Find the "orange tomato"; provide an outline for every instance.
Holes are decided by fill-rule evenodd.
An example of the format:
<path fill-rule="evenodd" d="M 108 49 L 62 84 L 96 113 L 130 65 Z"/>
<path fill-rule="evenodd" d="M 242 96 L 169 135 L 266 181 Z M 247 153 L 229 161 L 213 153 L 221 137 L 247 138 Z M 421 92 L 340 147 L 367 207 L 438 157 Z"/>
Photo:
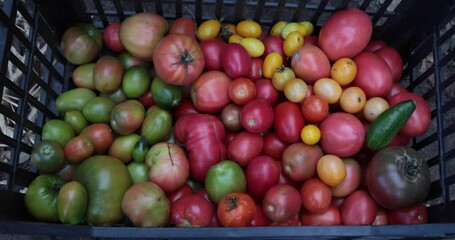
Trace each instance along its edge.
<path fill-rule="evenodd" d="M 242 227 L 249 226 L 251 222 L 254 218 L 256 213 L 256 208 L 254 200 L 246 193 L 240 193 L 236 192 L 227 194 L 222 198 L 218 204 L 217 210 L 218 218 L 221 224 L 226 227 Z"/>
<path fill-rule="evenodd" d="M 389 108 L 389 104 L 384 98 L 378 97 L 374 97 L 372 98 L 367 100 L 363 110 L 363 114 L 365 118 L 366 119 L 371 122 L 375 120 L 379 115 L 387 109 Z"/>
<path fill-rule="evenodd" d="M 243 20 L 238 23 L 236 27 L 236 32 L 243 37 L 256 38 L 257 38 L 261 35 L 262 31 L 260 24 L 252 20 Z"/>
<path fill-rule="evenodd" d="M 315 94 L 320 96 L 323 98 L 330 104 L 336 103 L 339 100 L 342 93 L 342 89 L 340 85 L 334 80 L 329 78 L 322 78 L 320 79 L 319 79 L 314 83 L 313 88 Z"/>
<path fill-rule="evenodd" d="M 332 65 L 330 73 L 330 77 L 334 80 L 339 83 L 340 86 L 344 86 L 347 85 L 353 81 L 357 73 L 357 68 L 355 63 L 352 59 L 348 58 L 340 58 Z"/>
<path fill-rule="evenodd" d="M 212 39 L 218 36 L 219 33 L 221 29 L 221 25 L 219 21 L 215 19 L 205 20 L 198 28 L 197 31 L 197 36 L 199 40 L 205 40 Z"/>
<path fill-rule="evenodd" d="M 262 69 L 264 77 L 270 79 L 272 78 L 274 73 L 279 67 L 283 65 L 283 59 L 281 55 L 279 53 L 275 52 L 270 52 L 265 58 L 263 62 L 263 69 Z"/>
<path fill-rule="evenodd" d="M 319 142 L 321 135 L 320 129 L 315 125 L 311 124 L 309 124 L 304 127 L 301 132 L 301 138 L 304 143 L 308 145 L 313 145 Z"/>
<path fill-rule="evenodd" d="M 284 92 L 285 97 L 290 101 L 295 103 L 299 103 L 300 102 L 306 97 L 307 93 L 308 90 L 307 85 L 302 79 L 296 78 L 292 79 L 287 82 L 286 83 L 283 90 Z"/>
<path fill-rule="evenodd" d="M 348 113 L 355 113 L 359 112 L 364 108 L 366 101 L 366 96 L 364 92 L 361 88 L 357 87 L 349 87 L 342 92 L 340 99 L 340 105 L 343 110 L 344 111 Z"/>
<path fill-rule="evenodd" d="M 346 176 L 347 173 L 345 165 L 341 158 L 335 155 L 328 154 L 323 156 L 319 159 L 317 165 L 317 173 L 319 177 L 323 182 L 332 187 L 336 186 L 342 182 Z"/>
<path fill-rule="evenodd" d="M 292 69 L 283 65 L 277 69 L 276 70 L 273 74 L 272 79 L 272 83 L 276 90 L 277 89 L 279 91 L 283 91 L 284 89 L 285 84 L 290 80 L 294 79 L 295 78 L 295 74 Z"/>

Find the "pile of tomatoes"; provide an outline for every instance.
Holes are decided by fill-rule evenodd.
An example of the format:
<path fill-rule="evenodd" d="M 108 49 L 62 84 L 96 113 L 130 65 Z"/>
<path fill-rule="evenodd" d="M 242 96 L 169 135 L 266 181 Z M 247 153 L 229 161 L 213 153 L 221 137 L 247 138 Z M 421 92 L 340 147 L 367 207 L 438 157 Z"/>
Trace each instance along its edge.
<path fill-rule="evenodd" d="M 192 19 L 178 18 L 170 24 L 161 16 L 151 13 L 137 13 L 121 22 L 109 25 L 102 33 L 88 24 L 74 25 L 62 37 L 62 50 L 68 61 L 78 66 L 73 73 L 74 89 L 62 94 L 57 101 L 57 108 L 63 119 L 44 124 L 43 138 L 61 157 L 45 158 L 36 147 L 32 159 L 42 174 L 63 177 L 65 181 L 53 180 L 52 184 L 71 184 L 78 198 L 71 198 L 67 191 L 52 191 L 58 206 L 46 219 L 34 212 L 42 206 L 38 196 L 25 197 L 30 213 L 39 220 L 111 226 L 126 217 L 136 226 L 166 226 L 193 227 L 226 226 L 369 225 L 427 223 L 427 213 L 423 203 L 431 183 L 428 168 L 420 156 L 408 146 L 409 140 L 426 132 L 431 120 L 430 108 L 424 99 L 398 85 L 404 65 L 399 53 L 382 40 L 371 40 L 373 27 L 369 16 L 361 10 L 349 8 L 333 14 L 322 27 L 317 36 L 313 34 L 313 24 L 309 22 L 276 22 L 267 33 L 256 21 L 246 20 L 233 24 L 210 19 L 197 26 Z M 417 107 L 387 148 L 376 151 L 367 148 L 364 143 L 369 125 L 388 108 L 407 99 L 415 100 Z M 76 202 L 78 208 L 72 212 L 67 207 Z M 113 54 L 100 56 L 103 47 Z"/>

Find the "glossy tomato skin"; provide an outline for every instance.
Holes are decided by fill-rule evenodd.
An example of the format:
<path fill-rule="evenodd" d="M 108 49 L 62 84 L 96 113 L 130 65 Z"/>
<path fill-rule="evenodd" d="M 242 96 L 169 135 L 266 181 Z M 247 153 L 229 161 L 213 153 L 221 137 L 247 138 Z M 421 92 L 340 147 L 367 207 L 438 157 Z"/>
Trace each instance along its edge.
<path fill-rule="evenodd" d="M 391 71 L 393 79 L 394 82 L 398 82 L 400 79 L 402 74 L 403 68 L 403 61 L 399 53 L 395 48 L 391 47 L 384 47 L 374 52 L 374 53 L 381 57 L 387 64 L 389 67 Z"/>
<path fill-rule="evenodd" d="M 217 211 L 220 222 L 223 226 L 228 227 L 245 227 L 250 225 L 256 214 L 256 206 L 253 199 L 249 195 L 245 193 L 231 193 L 226 195 L 220 200 Z"/>
<path fill-rule="evenodd" d="M 304 181 L 316 175 L 316 168 L 318 160 L 324 155 L 321 149 L 318 145 L 308 145 L 302 142 L 297 142 L 288 146 L 284 151 L 282 157 L 282 168 L 284 172 L 288 177 L 294 181 L 299 182 Z"/>
<path fill-rule="evenodd" d="M 367 45 L 363 51 L 374 52 L 382 48 L 387 46 L 387 43 L 385 41 L 381 40 L 371 40 Z"/>
<path fill-rule="evenodd" d="M 429 168 L 427 164 L 415 150 L 409 147 L 386 147 L 377 152 L 369 162 L 366 172 L 366 182 L 371 195 L 379 205 L 385 208 L 392 209 L 408 207 L 415 204 L 423 201 L 426 197 L 430 189 L 431 181 Z"/>
<path fill-rule="evenodd" d="M 275 36 L 271 35 L 266 38 L 265 38 L 264 42 L 265 50 L 263 55 L 266 56 L 270 53 L 272 52 L 276 52 L 282 56 L 282 59 L 286 59 L 286 56 L 283 49 L 283 44 L 284 40 L 279 36 Z"/>
<path fill-rule="evenodd" d="M 240 116 L 242 109 L 242 107 L 234 103 L 229 103 L 229 104 L 225 106 L 221 112 L 220 118 L 226 128 L 227 131 L 236 132 L 240 132 L 243 128 L 243 127 L 241 123 Z"/>
<path fill-rule="evenodd" d="M 412 100 L 416 102 L 416 108 L 407 121 L 404 126 L 400 129 L 399 134 L 405 136 L 412 137 L 416 137 L 425 133 L 428 129 L 430 125 L 431 119 L 431 110 L 428 104 L 423 97 L 415 93 L 411 92 L 400 92 L 391 97 L 389 101 L 390 106 L 393 106 L 400 102 L 407 100 Z"/>
<path fill-rule="evenodd" d="M 173 115 L 173 120 L 177 120 L 181 117 L 187 114 L 198 113 L 191 99 L 183 99 L 181 103 L 172 111 Z"/>
<path fill-rule="evenodd" d="M 42 174 L 34 179 L 29 186 L 25 195 L 25 204 L 29 213 L 36 219 L 41 221 L 54 222 L 58 222 L 59 218 L 57 208 L 58 192 L 64 183 L 63 179 L 53 175 L 46 174 Z"/>
<path fill-rule="evenodd" d="M 363 52 L 354 57 L 353 59 L 357 67 L 357 73 L 352 83 L 353 86 L 359 87 L 365 92 L 367 99 L 374 97 L 385 97 L 389 93 L 392 88 L 393 82 L 393 78 L 392 73 L 389 67 L 385 61 L 375 53 L 367 52 Z"/>
<path fill-rule="evenodd" d="M 273 125 L 274 119 L 274 114 L 273 108 L 269 102 L 263 99 L 254 99 L 247 103 L 243 108 L 241 112 L 240 117 L 243 128 L 250 132 L 255 133 L 263 133 L 269 129 Z"/>
<path fill-rule="evenodd" d="M 292 56 L 291 63 L 291 67 L 297 77 L 302 79 L 308 84 L 312 84 L 319 79 L 330 76 L 330 69 L 331 67 L 330 62 L 325 53 L 319 48 L 315 46 L 311 45 L 304 45 Z"/>
<path fill-rule="evenodd" d="M 193 191 L 190 185 L 186 183 L 180 187 L 180 188 L 175 191 L 167 193 L 166 194 L 167 197 L 171 203 L 172 204 L 177 200 L 182 197 L 193 193 Z"/>
<path fill-rule="evenodd" d="M 248 165 L 245 172 L 247 183 L 247 191 L 254 197 L 260 197 L 264 196 L 268 189 L 278 183 L 280 174 L 280 169 L 272 158 L 267 156 L 261 155 L 252 159 Z"/>
<path fill-rule="evenodd" d="M 205 69 L 209 71 L 212 70 L 223 70 L 223 66 L 221 60 L 221 54 L 223 50 L 227 47 L 227 43 L 222 40 L 218 38 L 213 38 L 215 39 L 211 39 L 200 41 L 200 43 L 199 44 L 204 56 L 205 62 Z"/>
<path fill-rule="evenodd" d="M 261 134 L 252 133 L 247 131 L 243 131 L 236 135 L 229 145 L 228 150 L 228 158 L 238 163 L 241 167 L 246 167 L 252 159 L 260 155 L 263 145 L 263 140 Z"/>
<path fill-rule="evenodd" d="M 228 90 L 230 99 L 235 103 L 239 105 L 244 105 L 255 98 L 256 96 L 256 87 L 252 80 L 248 78 L 240 77 L 242 78 L 237 78 L 232 81 L 229 86 Z"/>
<path fill-rule="evenodd" d="M 330 205 L 326 211 L 319 213 L 313 213 L 306 210 L 303 210 L 301 216 L 301 224 L 305 226 L 328 226 L 341 225 L 341 217 L 340 212 L 338 208 L 332 205 Z"/>
<path fill-rule="evenodd" d="M 312 96 L 307 96 L 303 101 L 302 105 L 301 106 L 301 111 L 305 120 L 314 123 L 320 122 L 326 118 L 329 114 L 329 104 L 325 99 L 318 95 L 310 95 Z"/>
<path fill-rule="evenodd" d="M 342 159 L 345 165 L 346 169 L 346 176 L 342 182 L 336 186 L 330 188 L 333 197 L 345 197 L 352 193 L 353 192 L 358 189 L 362 180 L 362 169 L 360 165 L 357 161 L 352 158 L 344 158 Z"/>
<path fill-rule="evenodd" d="M 300 109 L 298 105 L 289 101 L 285 101 L 275 106 L 274 113 L 275 114 L 274 127 L 275 131 L 280 139 L 284 142 L 289 143 L 294 143 L 300 139 L 300 134 L 301 130 L 305 125 L 304 119 L 301 113 Z"/>
<path fill-rule="evenodd" d="M 319 47 L 325 52 L 331 61 L 344 57 L 352 58 L 361 52 L 367 45 L 370 40 L 373 30 L 371 19 L 364 11 L 354 8 L 347 8 L 337 12 L 330 17 L 323 26 L 320 31 L 318 42 Z"/>
<path fill-rule="evenodd" d="M 401 208 L 387 211 L 387 219 L 389 224 L 424 224 L 428 222 L 428 212 L 424 205 L 421 203 L 417 203 L 407 208 Z"/>
<path fill-rule="evenodd" d="M 268 79 L 261 79 L 256 81 L 255 80 L 256 92 L 256 99 L 264 99 L 266 100 L 273 106 L 278 102 L 280 95 L 279 91 L 273 86 L 272 82 Z"/>
<path fill-rule="evenodd" d="M 375 219 L 372 224 L 373 225 L 387 225 L 388 223 L 388 216 L 387 211 L 383 208 L 379 206 L 378 207 L 377 213 Z"/>
<path fill-rule="evenodd" d="M 343 225 L 368 225 L 372 224 L 376 216 L 377 212 L 377 205 L 366 190 L 357 190 L 348 196 L 343 203 L 341 210 L 341 217 Z"/>
<path fill-rule="evenodd" d="M 266 193 L 263 199 L 262 204 L 263 210 L 265 214 L 271 221 L 276 222 L 281 222 L 289 220 L 296 216 L 299 212 L 301 208 L 302 202 L 300 194 L 295 188 L 289 185 L 285 184 L 277 184 L 269 189 Z"/>
<path fill-rule="evenodd" d="M 213 209 L 210 202 L 200 195 L 196 194 L 190 194 L 182 197 L 175 201 L 171 206 L 170 219 L 169 218 L 170 223 L 179 227 L 203 227 L 208 226 L 211 222 L 212 217 L 213 213 Z"/>
<path fill-rule="evenodd" d="M 179 17 L 181 18 L 177 18 L 172 24 L 169 30 L 169 34 L 173 34 L 176 33 L 180 34 L 184 34 L 190 37 L 194 38 L 196 37 L 195 32 L 196 34 L 196 23 L 192 20 L 194 19 L 183 17 Z"/>
<path fill-rule="evenodd" d="M 80 135 L 82 135 L 88 137 L 93 144 L 94 148 L 94 154 L 101 154 L 108 150 L 114 139 L 114 138 L 111 127 L 107 124 L 103 123 L 96 123 L 88 126 L 81 131 Z"/>
<path fill-rule="evenodd" d="M 300 193 L 302 198 L 303 207 L 307 210 L 312 213 L 322 213 L 328 210 L 331 204 L 332 195 L 329 186 L 327 185 L 317 178 L 310 178 L 303 183 L 300 189 Z"/>
<path fill-rule="evenodd" d="M 252 66 L 252 61 L 250 56 L 244 47 L 237 43 L 230 43 L 222 52 L 221 56 L 221 60 L 224 71 L 229 77 L 234 79 L 240 77 L 246 77 L 250 74 Z"/>
<path fill-rule="evenodd" d="M 273 159 L 277 161 L 281 161 L 283 153 L 289 144 L 282 141 L 281 140 L 276 133 L 276 132 L 273 131 L 268 133 L 268 134 L 264 136 L 263 143 L 264 143 L 263 148 L 262 154 L 266 155 L 273 158 Z"/>
<path fill-rule="evenodd" d="M 262 70 L 263 64 L 263 59 L 260 57 L 254 57 L 256 58 L 252 58 L 252 65 L 250 73 L 247 77 L 253 81 L 254 82 L 258 80 L 263 78 L 263 68 Z"/>
<path fill-rule="evenodd" d="M 109 25 L 104 29 L 103 34 L 103 41 L 106 46 L 113 51 L 119 53 L 125 51 L 125 49 L 123 45 L 120 40 L 120 28 L 121 24 L 120 22 L 116 22 Z"/>
<path fill-rule="evenodd" d="M 221 111 L 230 101 L 229 95 L 228 91 L 231 80 L 226 74 L 220 71 L 208 71 L 201 74 L 191 86 L 191 98 L 197 110 L 201 112 L 214 113 Z"/>
<path fill-rule="evenodd" d="M 403 92 L 407 92 L 408 90 L 402 86 L 397 83 L 393 83 L 391 90 L 385 97 L 385 100 L 389 101 L 391 97 L 398 93 Z"/>
<path fill-rule="evenodd" d="M 339 112 L 330 114 L 320 125 L 321 134 L 320 145 L 323 151 L 328 154 L 333 154 L 342 157 L 349 157 L 354 155 L 362 149 L 364 143 L 365 135 L 364 127 L 358 118 L 348 113 Z"/>
<path fill-rule="evenodd" d="M 205 64 L 204 55 L 196 39 L 183 34 L 169 34 L 158 43 L 153 54 L 153 60 L 156 73 L 166 83 L 177 85 L 188 85 L 197 79 L 202 72 Z"/>

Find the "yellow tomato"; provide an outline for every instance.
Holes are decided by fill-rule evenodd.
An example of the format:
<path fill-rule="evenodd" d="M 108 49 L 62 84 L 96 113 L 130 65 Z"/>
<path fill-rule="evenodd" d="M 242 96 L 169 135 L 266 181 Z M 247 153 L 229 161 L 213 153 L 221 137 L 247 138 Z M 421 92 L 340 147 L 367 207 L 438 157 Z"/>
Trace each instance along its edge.
<path fill-rule="evenodd" d="M 323 156 L 318 160 L 317 165 L 317 172 L 318 176 L 323 182 L 332 187 L 336 186 L 342 182 L 346 176 L 346 167 L 342 159 L 335 155 L 328 154 Z"/>
<path fill-rule="evenodd" d="M 320 129 L 315 125 L 311 124 L 307 125 L 301 130 L 301 138 L 304 143 L 308 145 L 313 145 L 319 142 L 321 135 Z"/>
<path fill-rule="evenodd" d="M 248 38 L 257 38 L 261 35 L 262 31 L 262 29 L 259 23 L 256 22 L 251 20 L 244 20 L 240 22 L 239 22 L 236 27 L 236 32 L 243 37 Z"/>
<path fill-rule="evenodd" d="M 355 77 L 357 72 L 357 68 L 355 63 L 352 59 L 348 58 L 340 58 L 335 62 L 331 68 L 331 70 L 330 74 L 331 78 L 340 84 L 340 86 L 344 86 L 347 85 L 353 81 Z"/>
<path fill-rule="evenodd" d="M 311 22 L 307 21 L 304 21 L 299 23 L 304 26 L 306 29 L 306 35 L 304 36 L 311 36 L 311 34 L 312 34 L 314 30 L 314 26 Z"/>
<path fill-rule="evenodd" d="M 255 38 L 246 37 L 246 38 L 241 39 L 239 43 L 247 50 L 248 54 L 252 57 L 258 57 L 262 56 L 265 50 L 265 47 L 263 43 L 259 39 Z"/>
<path fill-rule="evenodd" d="M 361 88 L 357 87 L 350 87 L 342 91 L 342 93 L 340 99 L 340 105 L 343 110 L 344 111 L 348 113 L 355 113 L 359 112 L 364 108 L 366 101 L 366 96 L 364 92 Z"/>
<path fill-rule="evenodd" d="M 279 53 L 275 52 L 270 52 L 265 58 L 263 62 L 263 69 L 262 67 L 263 75 L 264 77 L 270 79 L 272 78 L 274 73 L 279 67 L 283 65 L 283 59 L 281 55 Z"/>
<path fill-rule="evenodd" d="M 339 100 L 342 93 L 342 89 L 340 85 L 334 80 L 329 78 L 321 78 L 316 81 L 313 86 L 313 90 L 315 94 L 320 96 L 323 98 L 330 104 L 336 103 Z"/>
<path fill-rule="evenodd" d="M 306 36 L 307 32 L 306 27 L 303 25 L 297 22 L 291 22 L 284 26 L 284 27 L 282 30 L 281 35 L 283 39 L 286 39 L 289 34 L 296 31 L 300 33 L 301 33 L 302 36 Z"/>
<path fill-rule="evenodd" d="M 272 85 L 279 91 L 283 91 L 285 84 L 290 80 L 295 79 L 295 75 L 294 71 L 290 68 L 283 65 L 274 71 L 272 78 Z"/>
<path fill-rule="evenodd" d="M 234 24 L 228 23 L 227 24 L 223 24 L 221 25 L 221 29 L 220 36 L 227 41 L 228 41 L 231 36 L 236 33 L 236 26 Z"/>
<path fill-rule="evenodd" d="M 216 37 L 217 37 L 220 32 L 221 28 L 221 25 L 219 21 L 215 19 L 205 20 L 198 28 L 197 31 L 197 36 L 199 40 L 205 40 L 212 39 Z"/>
<path fill-rule="evenodd" d="M 232 34 L 228 41 L 230 43 L 240 43 L 240 42 L 243 38 L 243 37 L 237 34 L 233 34 L 233 36 Z"/>
<path fill-rule="evenodd" d="M 288 81 L 285 85 L 283 90 L 284 92 L 285 97 L 290 101 L 295 103 L 299 103 L 300 102 L 306 97 L 308 89 L 307 85 L 302 79 L 296 78 Z"/>
<path fill-rule="evenodd" d="M 295 54 L 294 53 L 302 47 L 304 42 L 304 38 L 302 34 L 300 32 L 296 31 L 292 32 L 288 35 L 287 36 L 283 43 L 283 49 L 286 56 L 291 57 Z"/>
<path fill-rule="evenodd" d="M 366 119 L 371 122 L 375 120 L 379 115 L 387 109 L 389 108 L 389 104 L 388 103 L 384 98 L 378 97 L 374 97 L 372 98 L 367 100 L 363 110 L 363 114 Z"/>
<path fill-rule="evenodd" d="M 270 35 L 275 36 L 281 36 L 282 30 L 288 23 L 284 21 L 280 21 L 276 23 L 275 23 L 270 30 Z"/>

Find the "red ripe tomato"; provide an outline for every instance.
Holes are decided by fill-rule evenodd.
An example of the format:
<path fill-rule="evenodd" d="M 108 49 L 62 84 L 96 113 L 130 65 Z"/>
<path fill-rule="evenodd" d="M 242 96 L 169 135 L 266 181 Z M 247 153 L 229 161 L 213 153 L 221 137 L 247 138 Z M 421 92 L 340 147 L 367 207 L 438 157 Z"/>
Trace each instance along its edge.
<path fill-rule="evenodd" d="M 345 165 L 346 169 L 346 176 L 342 182 L 336 186 L 330 188 L 333 197 L 345 197 L 347 196 L 359 188 L 360 184 L 362 180 L 362 170 L 360 165 L 357 161 L 352 158 L 344 158 L 342 159 Z"/>
<path fill-rule="evenodd" d="M 179 106 L 178 106 L 172 111 L 173 115 L 173 120 L 176 120 L 183 116 L 187 114 L 198 113 L 193 103 L 190 99 L 183 99 Z"/>
<path fill-rule="evenodd" d="M 174 202 L 171 206 L 170 219 L 169 218 L 170 223 L 179 227 L 205 227 L 210 225 L 213 213 L 213 208 L 210 202 L 202 196 L 197 194 L 190 194 L 181 197 Z"/>
<path fill-rule="evenodd" d="M 227 43 L 222 40 L 218 38 L 213 38 L 215 39 L 211 39 L 200 41 L 200 47 L 203 52 L 204 57 L 205 61 L 205 69 L 210 71 L 211 70 L 223 70 L 223 66 L 221 62 L 221 54 L 223 50 L 227 47 Z"/>
<path fill-rule="evenodd" d="M 281 140 L 275 132 L 271 132 L 264 136 L 263 143 L 263 148 L 262 153 L 272 158 L 277 161 L 281 161 L 282 157 L 282 155 L 288 145 L 288 144 L 282 141 Z"/>
<path fill-rule="evenodd" d="M 305 36 L 304 39 L 304 45 L 312 45 L 318 47 L 318 37 L 314 36 Z"/>
<path fill-rule="evenodd" d="M 362 148 L 364 143 L 365 135 L 364 127 L 360 120 L 353 115 L 348 113 L 339 112 L 331 114 L 321 123 L 320 128 L 321 134 L 320 145 L 323 151 L 327 154 L 333 154 L 340 157 L 349 157 L 358 153 Z"/>
<path fill-rule="evenodd" d="M 411 92 L 401 92 L 396 94 L 389 99 L 389 103 L 391 107 L 395 105 L 400 102 L 407 100 L 412 100 L 416 102 L 416 108 L 399 132 L 400 135 L 412 137 L 416 137 L 425 133 L 428 129 L 430 125 L 431 119 L 431 110 L 428 104 L 423 97 L 415 93 Z"/>
<path fill-rule="evenodd" d="M 266 100 L 273 106 L 278 102 L 280 95 L 279 91 L 273 86 L 272 82 L 268 79 L 261 79 L 254 82 L 256 87 L 256 99 L 264 99 Z"/>
<path fill-rule="evenodd" d="M 263 63 L 263 59 L 259 57 L 255 57 L 257 58 L 252 58 L 252 65 L 250 73 L 247 77 L 250 79 L 254 82 L 262 78 L 263 78 L 263 69 L 262 71 Z"/>
<path fill-rule="evenodd" d="M 176 85 L 186 85 L 191 83 L 197 79 L 202 72 L 205 64 L 203 53 L 196 39 L 183 34 L 169 34 L 158 43 L 153 53 L 153 57 L 154 67 L 157 74 L 164 82 Z"/>
<path fill-rule="evenodd" d="M 230 144 L 235 137 L 238 133 L 230 132 L 226 132 L 226 135 L 224 143 L 225 143 L 226 148 L 228 148 Z"/>
<path fill-rule="evenodd" d="M 288 177 L 282 167 L 282 162 L 280 161 L 275 161 L 275 163 L 279 166 L 280 170 L 280 177 L 278 183 L 279 184 L 284 184 L 289 185 L 293 187 L 296 187 L 297 183 L 293 180 Z"/>
<path fill-rule="evenodd" d="M 182 197 L 188 195 L 189 195 L 193 193 L 193 188 L 192 190 L 191 186 L 186 183 L 185 184 L 180 187 L 180 188 L 173 192 L 167 193 L 166 194 L 167 197 L 171 203 L 172 204 L 177 200 Z"/>
<path fill-rule="evenodd" d="M 274 110 L 275 117 L 274 124 L 275 131 L 280 139 L 284 142 L 289 143 L 293 143 L 300 140 L 300 136 L 301 130 L 305 125 L 304 119 L 302 114 L 298 105 L 289 101 L 285 101 L 277 105 Z"/>
<path fill-rule="evenodd" d="M 382 48 L 387 46 L 387 43 L 385 41 L 381 40 L 371 40 L 367 45 L 364 50 L 365 51 L 370 52 L 374 52 Z"/>
<path fill-rule="evenodd" d="M 306 210 L 303 210 L 301 216 L 301 224 L 305 226 L 328 226 L 341 225 L 341 217 L 340 212 L 338 208 L 332 205 L 330 206 L 329 206 L 327 210 L 321 213 L 312 213 Z"/>
<path fill-rule="evenodd" d="M 277 184 L 279 180 L 280 173 L 280 169 L 277 165 L 273 159 L 267 156 L 262 155 L 256 157 L 250 161 L 245 172 L 247 183 L 247 191 L 254 197 L 263 197 L 269 188 Z"/>
<path fill-rule="evenodd" d="M 229 94 L 230 99 L 235 103 L 239 105 L 244 105 L 255 98 L 256 96 L 256 87 L 252 80 L 251 80 L 247 78 L 241 77 L 233 80 L 229 86 L 228 92 Z"/>
<path fill-rule="evenodd" d="M 312 213 L 322 213 L 326 211 L 330 207 L 332 195 L 329 186 L 317 178 L 310 178 L 303 183 L 301 187 L 300 192 L 302 199 L 303 207 L 307 210 Z"/>
<path fill-rule="evenodd" d="M 392 73 L 386 62 L 380 57 L 377 54 L 369 52 L 362 52 L 353 59 L 357 67 L 357 73 L 352 83 L 353 86 L 359 87 L 365 92 L 367 99 L 374 97 L 384 97 L 391 91 L 393 83 L 393 78 Z"/>
<path fill-rule="evenodd" d="M 250 74 L 252 66 L 252 61 L 250 56 L 245 48 L 241 45 L 237 43 L 229 43 L 223 50 L 221 56 L 221 60 L 224 71 L 230 78 L 246 77 Z"/>
<path fill-rule="evenodd" d="M 401 208 L 390 210 L 387 211 L 387 215 L 388 223 L 391 224 L 423 224 L 428 222 L 428 214 L 427 210 L 423 204 L 422 203 L 418 203 L 406 208 Z"/>
<path fill-rule="evenodd" d="M 263 140 L 261 135 L 253 133 L 247 131 L 243 131 L 236 135 L 229 145 L 228 150 L 228 157 L 232 160 L 236 162 L 243 167 L 247 166 L 252 159 L 260 155 L 263 147 Z"/>
<path fill-rule="evenodd" d="M 219 220 L 223 226 L 228 227 L 242 227 L 249 226 L 254 218 L 256 214 L 256 206 L 253 199 L 247 194 L 243 193 L 231 193 L 224 196 L 219 202 L 217 211 Z"/>
<path fill-rule="evenodd" d="M 105 45 L 111 50 L 117 53 L 119 53 L 125 51 L 125 49 L 123 45 L 120 40 L 120 30 L 121 24 L 120 22 L 116 22 L 109 25 L 104 29 L 103 34 L 103 40 Z"/>
<path fill-rule="evenodd" d="M 329 104 L 325 99 L 318 95 L 312 95 L 310 96 L 305 98 L 301 106 L 301 109 L 304 119 L 310 122 L 315 123 L 320 122 L 326 118 L 329 114 Z"/>
<path fill-rule="evenodd" d="M 144 106 L 145 110 L 146 109 L 150 108 L 151 106 L 155 105 L 155 103 L 152 95 L 151 90 L 149 87 L 146 92 L 136 99 Z"/>
<path fill-rule="evenodd" d="M 328 58 L 332 61 L 345 57 L 352 58 L 361 52 L 367 45 L 372 35 L 373 29 L 372 22 L 369 16 L 362 10 L 355 8 L 347 8 L 337 12 L 327 19 L 320 31 L 318 42 L 319 47 L 327 54 Z"/>
<path fill-rule="evenodd" d="M 221 223 L 219 221 L 218 216 L 215 211 L 216 211 L 215 205 L 214 204 L 211 200 L 209 196 L 207 191 L 204 189 L 200 189 L 195 193 L 203 197 L 210 203 L 213 210 L 213 212 L 210 224 L 209 223 L 208 227 L 221 227 Z"/>
<path fill-rule="evenodd" d="M 323 51 L 319 48 L 315 46 L 311 45 L 305 45 L 299 49 L 292 57 L 291 63 L 291 67 L 297 77 L 302 79 L 308 84 L 312 84 L 320 78 L 329 77 L 330 73 L 331 66 L 329 60 Z"/>
<path fill-rule="evenodd" d="M 264 213 L 261 206 L 256 204 L 256 212 L 255 216 L 250 225 L 253 227 L 266 226 L 268 226 L 270 223 L 270 221 Z"/>
<path fill-rule="evenodd" d="M 299 214 L 296 214 L 295 216 L 290 219 L 284 221 L 272 222 L 268 225 L 271 226 L 300 226 L 300 218 Z"/>
<path fill-rule="evenodd" d="M 195 22 L 191 18 L 179 17 L 181 18 L 177 18 L 172 24 L 169 30 L 169 34 L 179 33 L 180 34 L 184 34 L 190 37 L 194 38 L 196 37 L 195 32 L 196 34 L 196 28 L 197 26 Z"/>
<path fill-rule="evenodd" d="M 243 127 L 248 131 L 254 133 L 262 133 L 268 130 L 272 126 L 274 119 L 273 108 L 269 102 L 263 99 L 254 99 L 246 104 L 243 108 L 240 115 L 241 122 Z"/>
<path fill-rule="evenodd" d="M 225 106 L 221 112 L 221 114 L 220 118 L 226 128 L 226 130 L 233 132 L 237 132 L 242 130 L 243 128 L 240 119 L 240 114 L 242 110 L 242 107 L 238 105 L 233 103 L 229 103 L 229 104 Z"/>
<path fill-rule="evenodd" d="M 263 199 L 262 206 L 265 214 L 271 221 L 276 222 L 281 222 L 289 220 L 296 216 L 300 211 L 302 203 L 301 197 L 299 192 L 293 187 L 289 185 L 283 184 L 278 184 L 271 187 L 266 193 Z"/>
<path fill-rule="evenodd" d="M 386 95 L 385 100 L 389 101 L 392 96 L 400 92 L 407 92 L 408 90 L 397 83 L 393 83 L 391 90 L 389 93 L 389 94 Z"/>
<path fill-rule="evenodd" d="M 364 190 L 357 190 L 348 196 L 343 203 L 341 210 L 341 217 L 343 225 L 368 225 L 372 224 L 376 216 L 377 212 L 377 205 L 368 193 Z"/>
<path fill-rule="evenodd" d="M 386 62 L 390 69 L 392 74 L 393 80 L 394 82 L 398 82 L 400 79 L 402 74 L 403 68 L 403 61 L 400 54 L 399 53 L 395 48 L 391 47 L 384 47 L 374 52 L 376 54 L 379 56 Z"/>
<path fill-rule="evenodd" d="M 229 95 L 228 91 L 231 80 L 226 74 L 220 71 L 209 71 L 203 73 L 191 86 L 191 98 L 197 110 L 202 112 L 215 113 L 221 111 L 230 101 Z"/>
<path fill-rule="evenodd" d="M 304 181 L 316 175 L 317 162 L 323 155 L 321 148 L 317 145 L 307 145 L 302 142 L 297 142 L 288 146 L 283 153 L 282 160 L 282 167 L 284 172 L 288 177 L 294 181 Z"/>
<path fill-rule="evenodd" d="M 376 215 L 375 219 L 372 224 L 373 225 L 387 225 L 388 223 L 388 218 L 387 211 L 383 208 L 378 206 L 377 214 Z"/>
<path fill-rule="evenodd" d="M 283 45 L 284 39 L 279 36 L 277 36 L 269 35 L 264 41 L 265 50 L 263 56 L 267 56 L 268 54 L 272 52 L 276 52 L 282 56 L 282 59 L 286 59 L 286 56 L 283 49 Z"/>

